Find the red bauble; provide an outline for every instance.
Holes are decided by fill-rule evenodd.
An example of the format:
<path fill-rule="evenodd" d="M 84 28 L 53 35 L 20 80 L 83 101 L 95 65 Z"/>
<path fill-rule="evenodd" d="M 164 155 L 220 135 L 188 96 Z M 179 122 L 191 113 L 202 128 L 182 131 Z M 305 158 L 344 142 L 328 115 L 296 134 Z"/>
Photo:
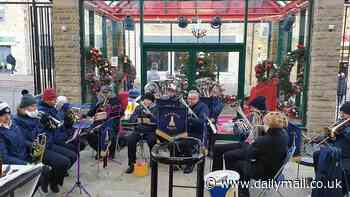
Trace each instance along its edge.
<path fill-rule="evenodd" d="M 265 64 L 267 65 L 265 66 L 267 70 L 271 70 L 273 68 L 273 64 L 271 63 L 267 63 L 269 64 Z"/>
<path fill-rule="evenodd" d="M 199 65 L 203 65 L 204 63 L 205 62 L 201 59 L 197 61 L 198 66 Z"/>

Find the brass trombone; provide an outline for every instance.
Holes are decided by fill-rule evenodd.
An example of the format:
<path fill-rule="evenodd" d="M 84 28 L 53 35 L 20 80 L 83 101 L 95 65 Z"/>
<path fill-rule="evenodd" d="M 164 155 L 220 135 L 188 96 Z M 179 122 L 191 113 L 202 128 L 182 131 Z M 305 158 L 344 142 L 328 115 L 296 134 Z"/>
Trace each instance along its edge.
<path fill-rule="evenodd" d="M 325 128 L 324 127 L 325 133 L 328 133 L 328 136 L 318 143 L 315 145 L 320 145 L 326 143 L 329 139 L 334 138 L 335 138 L 338 133 L 339 130 L 346 124 L 350 122 L 350 118 L 346 119 L 344 119 L 340 121 L 336 122 Z M 310 144 L 315 143 L 315 141 L 324 135 L 319 135 L 321 136 L 314 137 L 310 139 L 309 137 L 308 140 L 309 142 L 306 144 Z M 304 136 L 304 137 L 308 138 L 305 136 Z"/>
<path fill-rule="evenodd" d="M 320 142 L 316 144 L 319 145 L 323 144 L 329 140 L 329 139 L 334 138 L 335 138 L 338 133 L 339 135 L 338 131 L 346 124 L 350 122 L 350 118 L 346 119 L 336 122 L 329 126 L 325 128 L 325 130 L 328 134 L 329 135 Z M 310 142 L 311 143 L 318 137 L 311 139 Z"/>

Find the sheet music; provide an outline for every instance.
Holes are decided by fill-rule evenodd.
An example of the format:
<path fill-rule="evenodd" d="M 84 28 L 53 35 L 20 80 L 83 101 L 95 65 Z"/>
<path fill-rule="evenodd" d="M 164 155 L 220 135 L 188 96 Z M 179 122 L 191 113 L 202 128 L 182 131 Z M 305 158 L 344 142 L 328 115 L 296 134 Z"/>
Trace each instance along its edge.
<path fill-rule="evenodd" d="M 39 163 L 41 164 L 33 165 L 10 165 L 11 169 L 7 174 L 6 176 L 0 178 L 0 187 L 4 186 L 7 183 L 26 173 L 30 172 L 36 169 L 43 167 L 43 164 Z M 3 170 L 5 170 L 5 168 L 9 165 L 3 165 Z"/>

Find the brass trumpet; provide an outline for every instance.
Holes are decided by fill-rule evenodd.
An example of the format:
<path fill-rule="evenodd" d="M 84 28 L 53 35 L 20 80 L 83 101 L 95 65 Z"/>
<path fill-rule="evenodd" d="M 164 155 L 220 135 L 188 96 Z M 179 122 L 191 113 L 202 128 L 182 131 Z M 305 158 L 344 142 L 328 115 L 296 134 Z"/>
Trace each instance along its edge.
<path fill-rule="evenodd" d="M 47 136 L 44 134 L 39 134 L 35 140 L 34 141 L 32 145 L 32 151 L 31 155 L 35 163 L 39 163 L 42 162 L 46 147 L 47 141 Z"/>

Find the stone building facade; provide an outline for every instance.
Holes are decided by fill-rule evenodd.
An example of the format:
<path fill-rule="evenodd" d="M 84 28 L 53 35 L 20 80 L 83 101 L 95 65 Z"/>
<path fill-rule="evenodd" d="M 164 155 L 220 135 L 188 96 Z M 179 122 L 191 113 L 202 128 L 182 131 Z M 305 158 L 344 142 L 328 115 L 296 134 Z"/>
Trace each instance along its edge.
<path fill-rule="evenodd" d="M 311 130 L 315 130 L 334 121 L 336 101 L 336 83 L 337 67 L 339 59 L 337 52 L 340 46 L 342 21 L 344 5 L 344 0 L 314 0 L 313 19 L 313 28 L 311 36 L 310 72 L 309 77 L 307 112 L 307 127 Z M 58 1 L 54 1 L 54 35 L 56 75 L 57 88 L 61 94 L 67 95 L 73 102 L 80 102 L 82 97 L 81 84 L 81 63 L 80 51 L 79 18 L 79 7 L 78 0 L 62 0 Z M 278 35 L 275 33 L 272 36 L 271 51 L 270 58 L 276 57 L 278 44 L 277 41 Z M 278 28 L 278 23 L 272 23 L 272 29 L 274 33 Z M 335 25 L 335 29 L 329 32 L 329 25 Z M 68 31 L 62 32 L 62 26 L 66 26 Z M 108 44 L 108 54 L 111 54 L 111 46 Z M 107 38 L 108 42 L 111 38 Z M 108 37 L 112 36 L 109 33 Z"/>

